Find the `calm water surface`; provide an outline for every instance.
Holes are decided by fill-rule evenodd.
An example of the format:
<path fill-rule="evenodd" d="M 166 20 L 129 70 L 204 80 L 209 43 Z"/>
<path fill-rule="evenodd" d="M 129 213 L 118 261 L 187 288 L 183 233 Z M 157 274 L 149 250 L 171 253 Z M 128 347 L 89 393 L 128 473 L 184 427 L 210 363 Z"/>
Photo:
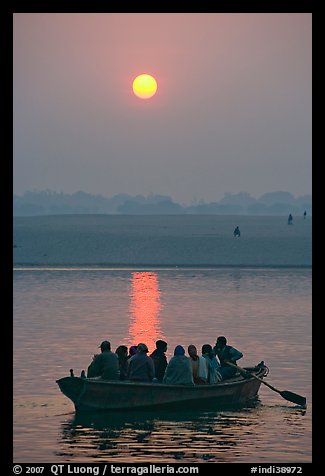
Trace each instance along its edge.
<path fill-rule="evenodd" d="M 311 416 L 312 412 L 311 377 L 311 286 L 311 269 L 305 269 L 159 269 L 52 269 L 14 270 L 14 462 L 84 462 L 105 461 L 128 462 L 239 462 L 288 463 L 311 462 Z M 267 381 L 280 390 L 289 390 L 307 397 L 308 407 L 302 410 L 265 386 L 261 387 L 256 407 L 239 410 L 215 411 L 151 412 L 75 415 L 72 403 L 61 394 L 55 380 L 68 374 L 72 367 L 76 375 L 86 368 L 102 339 L 110 339 L 113 350 L 120 344 L 132 345 L 142 341 L 153 351 L 155 340 L 162 338 L 168 341 L 167 359 L 172 356 L 174 347 L 179 344 L 186 347 L 193 342 L 199 350 L 204 343 L 214 344 L 217 336 L 222 334 L 245 354 L 240 365 L 254 365 L 263 359 L 270 369 Z"/>

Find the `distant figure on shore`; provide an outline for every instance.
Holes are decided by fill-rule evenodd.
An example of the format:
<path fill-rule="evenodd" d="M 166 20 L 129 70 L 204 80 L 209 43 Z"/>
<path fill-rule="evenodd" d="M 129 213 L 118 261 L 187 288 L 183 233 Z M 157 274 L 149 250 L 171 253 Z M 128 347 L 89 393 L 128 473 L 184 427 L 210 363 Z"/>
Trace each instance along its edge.
<path fill-rule="evenodd" d="M 240 237 L 240 233 L 241 234 L 238 226 L 235 227 L 237 228 L 235 228 L 233 233 L 234 237 Z"/>
<path fill-rule="evenodd" d="M 303 216 L 304 216 L 304 219 L 306 219 L 306 218 L 307 213 L 305 209 Z"/>
<path fill-rule="evenodd" d="M 291 212 L 288 217 L 288 225 L 292 225 L 293 221 L 293 218 Z"/>

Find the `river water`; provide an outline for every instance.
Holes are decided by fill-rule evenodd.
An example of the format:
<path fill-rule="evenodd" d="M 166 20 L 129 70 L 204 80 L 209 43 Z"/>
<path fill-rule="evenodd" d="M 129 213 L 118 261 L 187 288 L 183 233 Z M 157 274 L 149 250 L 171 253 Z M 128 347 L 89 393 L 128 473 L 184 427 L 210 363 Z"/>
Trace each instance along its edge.
<path fill-rule="evenodd" d="M 109 461 L 124 462 L 202 463 L 207 462 L 291 463 L 311 462 L 312 398 L 311 354 L 312 336 L 311 267 L 225 267 L 221 268 L 179 267 L 127 267 L 123 268 L 57 265 L 51 263 L 51 267 L 36 265 L 31 267 L 15 266 L 13 281 L 14 389 L 14 462 L 52 463 Z M 144 341 L 152 352 L 156 339 L 168 341 L 167 359 L 172 356 L 174 347 L 179 344 L 186 347 L 193 342 L 199 350 L 205 342 L 214 345 L 217 335 L 226 335 L 229 343 L 245 353 L 239 365 L 255 365 L 263 359 L 271 371 L 266 380 L 279 390 L 289 390 L 307 397 L 307 409 L 298 408 L 264 385 L 260 388 L 259 401 L 255 407 L 238 410 L 214 411 L 150 412 L 136 412 L 102 415 L 75 415 L 73 404 L 61 394 L 55 380 L 68 374 L 71 367 L 77 375 L 88 366 L 101 341 L 108 338 L 114 351 L 119 344 L 133 345 Z"/>

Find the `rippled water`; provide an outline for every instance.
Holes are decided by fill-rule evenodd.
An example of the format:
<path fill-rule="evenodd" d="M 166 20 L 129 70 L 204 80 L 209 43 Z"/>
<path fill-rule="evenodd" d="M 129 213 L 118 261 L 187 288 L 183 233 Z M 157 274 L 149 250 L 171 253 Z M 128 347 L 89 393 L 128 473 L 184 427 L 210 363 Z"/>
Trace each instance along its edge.
<path fill-rule="evenodd" d="M 75 462 L 107 460 L 130 462 L 311 462 L 311 414 L 312 410 L 311 379 L 311 269 L 151 269 L 104 269 L 39 269 L 14 271 L 14 462 Z M 271 370 L 266 380 L 279 390 L 289 390 L 307 397 L 307 410 L 302 410 L 265 386 L 261 386 L 257 406 L 245 409 L 209 412 L 200 411 L 166 412 L 132 412 L 126 413 L 75 415 L 72 403 L 61 394 L 55 380 L 69 374 L 70 367 L 78 374 L 87 367 L 100 342 L 105 338 L 111 341 L 113 350 L 122 343 L 130 345 L 144 340 L 152 352 L 155 339 L 162 338 L 168 341 L 167 358 L 171 358 L 175 345 L 194 343 L 200 349 L 204 343 L 214 344 L 217 335 L 226 335 L 231 344 L 243 351 L 242 366 L 256 364 L 263 359 Z"/>

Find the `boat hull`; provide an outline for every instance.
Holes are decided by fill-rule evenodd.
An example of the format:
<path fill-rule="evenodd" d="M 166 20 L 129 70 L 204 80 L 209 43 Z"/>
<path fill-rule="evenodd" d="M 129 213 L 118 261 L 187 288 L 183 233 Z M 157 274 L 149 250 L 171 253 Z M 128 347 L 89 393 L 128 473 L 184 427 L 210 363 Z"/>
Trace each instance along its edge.
<path fill-rule="evenodd" d="M 65 377 L 57 380 L 60 390 L 75 404 L 75 409 L 79 411 L 152 409 L 157 408 L 185 408 L 202 406 L 202 408 L 232 406 L 244 406 L 256 400 L 261 381 L 251 377 L 245 378 L 239 376 L 217 384 L 189 386 L 185 385 L 171 385 L 155 383 L 139 383 L 127 381 L 106 381 L 97 378 L 87 379 L 76 377 Z M 266 373 L 266 367 L 257 367 L 254 372 L 261 379 Z"/>

